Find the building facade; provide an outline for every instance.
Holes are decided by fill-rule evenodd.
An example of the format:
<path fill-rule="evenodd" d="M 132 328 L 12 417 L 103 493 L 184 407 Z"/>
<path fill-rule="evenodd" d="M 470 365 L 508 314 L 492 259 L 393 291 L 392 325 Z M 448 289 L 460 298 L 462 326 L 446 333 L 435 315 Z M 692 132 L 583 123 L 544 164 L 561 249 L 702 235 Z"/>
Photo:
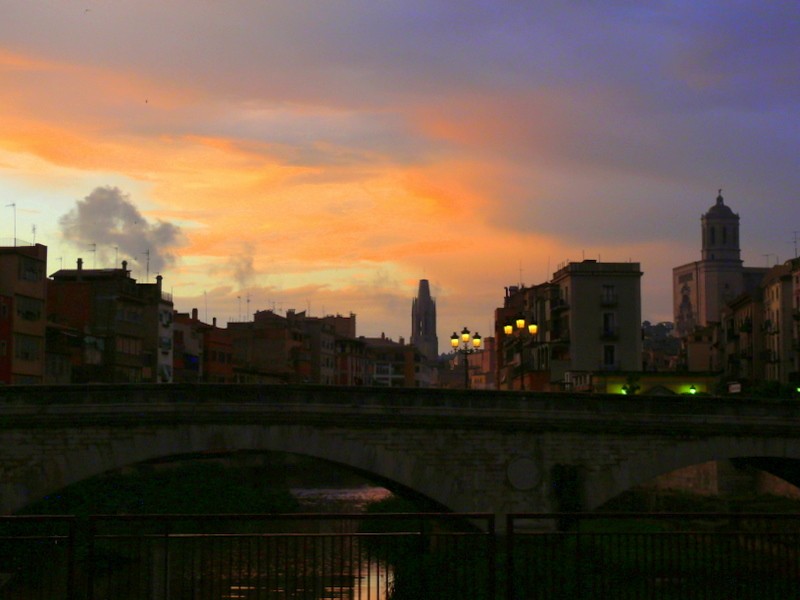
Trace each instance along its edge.
<path fill-rule="evenodd" d="M 0 247 L 0 382 L 19 384 L 43 383 L 45 374 L 45 358 L 47 282 L 46 277 L 47 247 L 40 244 L 21 246 Z"/>
<path fill-rule="evenodd" d="M 172 322 L 164 316 L 172 311 L 172 299 L 161 292 L 161 277 L 157 278 L 157 284 L 139 284 L 131 277 L 125 260 L 120 268 L 100 269 L 83 269 L 83 260 L 79 258 L 76 269 L 62 269 L 53 274 L 47 285 L 48 317 L 55 326 L 79 332 L 81 346 L 77 363 L 72 366 L 73 383 L 102 382 L 127 383 L 171 381 L 168 367 L 171 368 Z"/>
<path fill-rule="evenodd" d="M 495 336 L 497 340 L 497 384 L 500 389 L 555 390 L 572 388 L 576 379 L 591 380 L 592 373 L 608 371 L 639 372 L 642 368 L 641 298 L 641 272 L 639 263 L 607 263 L 584 259 L 581 263 L 567 263 L 555 272 L 551 281 L 531 287 L 507 287 L 504 306 L 495 310 Z M 514 325 L 518 318 L 536 326 L 534 330 L 528 328 L 516 329 Z M 506 325 L 511 325 L 510 333 L 506 333 Z"/>

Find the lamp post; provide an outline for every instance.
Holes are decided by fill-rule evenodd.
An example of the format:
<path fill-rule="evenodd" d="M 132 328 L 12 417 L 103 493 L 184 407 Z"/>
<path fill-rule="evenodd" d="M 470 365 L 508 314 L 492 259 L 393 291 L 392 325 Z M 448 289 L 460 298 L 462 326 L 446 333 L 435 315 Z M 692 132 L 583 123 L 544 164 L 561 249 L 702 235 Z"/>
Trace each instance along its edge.
<path fill-rule="evenodd" d="M 515 319 L 514 324 L 508 323 L 504 326 L 504 332 L 507 337 L 513 334 L 517 338 L 520 349 L 520 390 L 525 391 L 524 370 L 524 361 L 525 337 L 529 336 L 534 339 L 538 332 L 538 324 L 535 322 L 527 323 L 524 317 L 521 316 Z"/>
<path fill-rule="evenodd" d="M 477 331 L 473 336 L 466 325 L 461 332 L 460 336 L 455 331 L 451 337 L 451 345 L 454 350 L 463 355 L 464 367 L 464 389 L 469 389 L 469 378 L 468 355 L 477 351 L 480 347 L 482 339 Z"/>

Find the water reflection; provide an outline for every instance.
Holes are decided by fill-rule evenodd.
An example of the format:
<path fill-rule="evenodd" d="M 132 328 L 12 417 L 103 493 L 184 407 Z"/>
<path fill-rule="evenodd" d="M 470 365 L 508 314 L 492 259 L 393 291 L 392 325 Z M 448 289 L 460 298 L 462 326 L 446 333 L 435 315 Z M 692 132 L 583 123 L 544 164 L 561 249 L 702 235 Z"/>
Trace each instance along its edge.
<path fill-rule="evenodd" d="M 368 504 L 387 499 L 393 495 L 390 491 L 382 487 L 364 486 L 341 488 L 293 488 L 289 491 L 299 501 L 301 512 L 363 512 Z"/>
<path fill-rule="evenodd" d="M 361 532 L 361 522 L 337 514 L 363 512 L 367 504 L 390 497 L 391 493 L 382 487 L 358 486 L 350 488 L 296 488 L 291 490 L 300 503 L 302 513 L 337 513 L 332 519 L 318 515 L 290 521 L 270 521 L 247 531 L 213 528 L 203 532 L 179 533 L 145 536 L 109 536 L 98 545 L 98 555 L 106 557 L 105 562 L 113 567 L 95 579 L 92 597 L 125 600 L 150 596 L 148 592 L 160 587 L 160 598 L 172 600 L 187 598 L 202 600 L 232 599 L 251 600 L 303 599 L 312 600 L 388 600 L 393 584 L 393 572 L 388 557 L 397 555 L 397 550 L 375 535 Z"/>

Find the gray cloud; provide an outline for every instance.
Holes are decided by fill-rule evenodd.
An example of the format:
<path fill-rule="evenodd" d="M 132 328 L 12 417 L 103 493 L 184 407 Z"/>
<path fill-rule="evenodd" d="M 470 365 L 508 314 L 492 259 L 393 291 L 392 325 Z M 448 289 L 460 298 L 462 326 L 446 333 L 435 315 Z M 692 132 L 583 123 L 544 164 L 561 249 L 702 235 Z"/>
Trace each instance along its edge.
<path fill-rule="evenodd" d="M 58 220 L 64 239 L 79 247 L 96 250 L 98 259 L 105 261 L 113 254 L 121 260 L 125 258 L 136 260 L 143 264 L 148 260 L 150 273 L 160 272 L 175 262 L 174 248 L 182 243 L 182 234 L 179 226 L 158 220 L 154 223 L 148 222 L 126 194 L 116 187 L 105 186 L 97 188 L 82 200 L 77 201 L 75 207 Z"/>
<path fill-rule="evenodd" d="M 229 262 L 233 277 L 238 284 L 240 290 L 247 289 L 252 283 L 256 274 L 254 266 L 254 256 L 255 248 L 253 244 L 248 242 L 244 244 L 240 253 L 236 255 L 231 256 Z"/>

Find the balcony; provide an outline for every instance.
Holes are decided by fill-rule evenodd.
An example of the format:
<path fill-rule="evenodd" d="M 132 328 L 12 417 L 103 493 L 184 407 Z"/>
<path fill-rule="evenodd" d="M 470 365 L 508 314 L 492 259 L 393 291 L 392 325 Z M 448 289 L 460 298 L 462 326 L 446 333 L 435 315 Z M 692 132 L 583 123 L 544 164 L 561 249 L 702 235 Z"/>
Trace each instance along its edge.
<path fill-rule="evenodd" d="M 600 328 L 599 335 L 601 340 L 617 340 L 619 337 L 619 326 L 604 326 Z"/>
<path fill-rule="evenodd" d="M 618 305 L 619 299 L 619 295 L 615 293 L 603 293 L 600 297 L 600 306 L 605 307 L 613 307 Z"/>
<path fill-rule="evenodd" d="M 551 300 L 550 304 L 551 312 L 561 312 L 569 309 L 569 304 L 563 299 L 559 298 Z"/>
<path fill-rule="evenodd" d="M 617 371 L 621 370 L 621 364 L 619 361 L 609 362 L 610 363 L 602 362 L 598 365 L 598 371 Z"/>
<path fill-rule="evenodd" d="M 777 362 L 777 356 L 771 349 L 766 349 L 761 351 L 759 355 L 762 360 L 769 363 L 773 362 Z"/>

